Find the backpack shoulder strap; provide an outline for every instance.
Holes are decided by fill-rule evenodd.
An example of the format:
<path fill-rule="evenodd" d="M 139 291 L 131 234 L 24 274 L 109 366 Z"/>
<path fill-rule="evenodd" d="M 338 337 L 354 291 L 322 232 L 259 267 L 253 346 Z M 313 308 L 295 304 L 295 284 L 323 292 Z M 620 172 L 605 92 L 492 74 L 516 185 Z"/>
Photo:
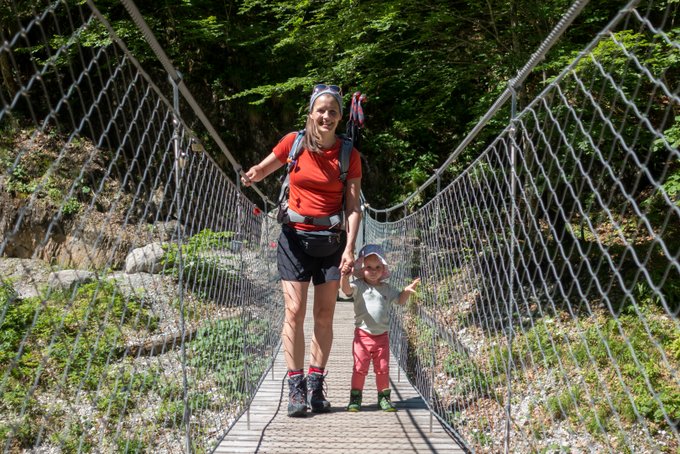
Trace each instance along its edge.
<path fill-rule="evenodd" d="M 278 200 L 279 210 L 277 217 L 278 222 L 282 224 L 286 224 L 290 222 L 300 222 L 319 226 L 343 228 L 344 222 L 344 213 L 345 195 L 343 190 L 342 204 L 343 208 L 339 213 L 329 216 L 318 218 L 305 217 L 297 213 L 289 207 L 287 202 L 289 186 L 289 173 L 295 166 L 298 157 L 302 149 L 301 143 L 304 135 L 304 129 L 298 132 L 293 144 L 289 153 L 287 171 L 282 177 L 282 185 Z M 353 147 L 353 143 L 350 138 L 343 134 L 340 136 L 342 140 L 341 149 L 339 159 L 340 175 L 340 179 L 345 185 L 349 167 L 350 158 Z"/>
<path fill-rule="evenodd" d="M 289 174 L 293 169 L 302 150 L 302 140 L 306 131 L 304 129 L 297 132 L 295 138 L 288 155 L 286 171 L 280 178 L 281 186 L 277 203 L 278 203 L 278 210 L 277 218 L 278 222 L 284 224 L 290 222 L 288 211 L 289 178 L 290 179 Z"/>
<path fill-rule="evenodd" d="M 302 150 L 301 144 L 305 134 L 305 130 L 303 129 L 298 131 L 294 141 L 289 152 L 289 155 L 287 159 L 287 164 L 286 175 L 292 171 L 295 166 L 297 159 L 300 154 Z"/>
<path fill-rule="evenodd" d="M 351 153 L 353 147 L 353 143 L 350 138 L 343 134 L 341 136 L 342 142 L 340 154 L 339 158 L 340 172 L 340 180 L 345 183 L 349 169 L 349 165 Z"/>
<path fill-rule="evenodd" d="M 295 166 L 298 157 L 302 150 L 302 140 L 306 130 L 299 130 L 290 149 L 287 161 L 287 165 L 285 173 L 279 178 L 282 184 L 279 195 L 279 203 L 281 203 L 282 199 L 288 195 L 289 174 Z"/>

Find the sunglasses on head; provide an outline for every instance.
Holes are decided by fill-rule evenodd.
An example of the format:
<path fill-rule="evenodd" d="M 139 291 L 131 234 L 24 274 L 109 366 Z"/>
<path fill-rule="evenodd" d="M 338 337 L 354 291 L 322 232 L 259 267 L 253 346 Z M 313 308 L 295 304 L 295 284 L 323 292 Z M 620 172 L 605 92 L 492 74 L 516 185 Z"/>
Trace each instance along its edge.
<path fill-rule="evenodd" d="M 336 85 L 335 85 L 318 84 L 314 86 L 313 93 L 318 93 L 324 91 L 330 91 L 334 93 L 336 93 L 342 96 L 342 91 L 340 87 Z"/>

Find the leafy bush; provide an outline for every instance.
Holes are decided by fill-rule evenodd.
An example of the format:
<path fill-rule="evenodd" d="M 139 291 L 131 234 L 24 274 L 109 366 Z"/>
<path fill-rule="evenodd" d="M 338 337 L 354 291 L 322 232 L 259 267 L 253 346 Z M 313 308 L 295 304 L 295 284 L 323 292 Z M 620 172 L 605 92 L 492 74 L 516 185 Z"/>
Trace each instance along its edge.
<path fill-rule="evenodd" d="M 206 229 L 190 237 L 187 243 L 182 245 L 180 262 L 180 248 L 175 244 L 164 244 L 165 254 L 162 261 L 165 270 L 176 277 L 181 277 L 184 283 L 195 291 L 203 294 L 207 297 L 214 299 L 219 289 L 224 289 L 229 282 L 238 282 L 240 278 L 231 248 L 234 232 L 214 232 L 210 229 Z"/>

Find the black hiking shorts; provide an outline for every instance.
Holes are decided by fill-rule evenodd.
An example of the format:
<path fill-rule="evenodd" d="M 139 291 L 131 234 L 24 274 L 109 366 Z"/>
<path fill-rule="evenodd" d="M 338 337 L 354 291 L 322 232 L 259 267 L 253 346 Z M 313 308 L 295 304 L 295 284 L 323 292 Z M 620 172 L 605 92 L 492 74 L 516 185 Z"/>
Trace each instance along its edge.
<path fill-rule="evenodd" d="M 282 280 L 287 281 L 307 282 L 311 280 L 314 285 L 320 285 L 333 280 L 339 280 L 341 275 L 339 266 L 347 241 L 346 232 L 338 231 L 340 238 L 340 246 L 333 254 L 323 257 L 316 257 L 306 253 L 296 230 L 288 225 L 284 224 L 278 240 L 277 257 L 277 266 Z"/>

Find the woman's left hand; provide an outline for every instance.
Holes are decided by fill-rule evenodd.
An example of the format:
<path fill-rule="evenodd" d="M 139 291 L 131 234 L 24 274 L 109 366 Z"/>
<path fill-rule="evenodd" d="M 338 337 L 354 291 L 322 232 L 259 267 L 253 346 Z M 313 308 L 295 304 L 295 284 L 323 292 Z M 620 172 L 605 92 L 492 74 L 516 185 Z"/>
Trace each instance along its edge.
<path fill-rule="evenodd" d="M 342 276 L 343 275 L 348 275 L 352 273 L 353 269 L 351 266 L 347 265 L 344 266 L 340 268 Z"/>
<path fill-rule="evenodd" d="M 346 274 L 345 270 L 351 270 L 354 265 L 354 254 L 352 250 L 345 250 L 343 253 L 339 267 L 339 268 L 343 274 Z"/>

